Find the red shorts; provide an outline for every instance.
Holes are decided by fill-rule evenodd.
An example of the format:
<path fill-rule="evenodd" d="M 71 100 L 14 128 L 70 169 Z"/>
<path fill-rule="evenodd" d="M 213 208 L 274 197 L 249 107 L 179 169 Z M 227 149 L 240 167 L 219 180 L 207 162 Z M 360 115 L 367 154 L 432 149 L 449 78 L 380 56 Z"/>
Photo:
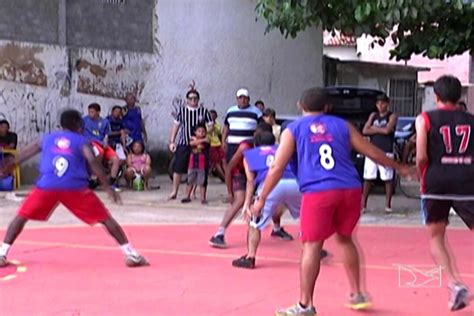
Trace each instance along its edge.
<path fill-rule="evenodd" d="M 94 142 L 91 143 L 93 151 L 96 157 L 102 157 L 107 161 L 109 161 L 113 159 L 113 158 L 117 158 L 118 160 L 118 157 L 115 151 L 109 146 L 103 147 L 100 143 Z"/>
<path fill-rule="evenodd" d="M 225 156 L 225 154 L 221 146 L 218 146 L 214 147 L 210 147 L 210 153 L 209 151 L 210 161 L 211 167 L 214 167 L 219 164 L 224 160 Z"/>
<path fill-rule="evenodd" d="M 301 240 L 305 242 L 321 241 L 329 238 L 332 234 L 336 233 L 347 237 L 351 236 L 357 224 L 361 214 L 361 189 L 344 189 L 330 190 L 303 194 L 302 201 L 300 218 Z"/>
<path fill-rule="evenodd" d="M 83 189 L 74 191 L 68 190 L 45 190 L 34 188 L 30 193 L 19 209 L 18 214 L 21 217 L 26 219 L 43 221 L 48 220 L 51 215 L 60 203 L 70 210 L 73 214 L 84 222 L 91 225 L 105 220 L 110 217 L 109 211 L 91 189 Z"/>

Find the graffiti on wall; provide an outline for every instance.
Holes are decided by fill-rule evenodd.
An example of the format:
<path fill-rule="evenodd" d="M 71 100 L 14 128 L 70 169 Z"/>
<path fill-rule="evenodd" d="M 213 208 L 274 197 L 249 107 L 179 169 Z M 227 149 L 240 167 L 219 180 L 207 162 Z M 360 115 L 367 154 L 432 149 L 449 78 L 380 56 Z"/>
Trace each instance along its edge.
<path fill-rule="evenodd" d="M 46 87 L 47 85 L 47 77 L 45 71 L 45 64 L 36 56 L 44 50 L 41 46 L 29 46 L 16 44 L 11 42 L 4 45 L 0 46 L 0 80 L 22 83 Z"/>
<path fill-rule="evenodd" d="M 140 95 L 145 87 L 145 79 L 150 70 L 150 66 L 145 63 L 129 63 L 122 60 L 115 60 L 109 55 L 108 58 L 94 58 L 80 57 L 75 64 L 75 69 L 78 75 L 77 92 L 117 99 L 123 99 L 128 92 L 132 92 L 136 95 Z"/>

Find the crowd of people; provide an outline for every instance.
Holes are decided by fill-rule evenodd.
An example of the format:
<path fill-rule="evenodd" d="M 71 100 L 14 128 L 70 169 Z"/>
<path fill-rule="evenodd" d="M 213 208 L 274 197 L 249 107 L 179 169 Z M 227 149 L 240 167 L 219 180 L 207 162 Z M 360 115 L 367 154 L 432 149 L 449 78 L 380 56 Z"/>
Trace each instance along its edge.
<path fill-rule="evenodd" d="M 361 284 L 362 274 L 358 248 L 352 239 L 361 215 L 361 207 L 366 206 L 369 186 L 378 170 L 387 190 L 392 191 L 389 183 L 394 170 L 404 177 L 421 177 L 423 219 L 428 229 L 432 254 L 438 264 L 446 269 L 450 284 L 449 308 L 454 311 L 466 307 L 469 301 L 469 291 L 460 278 L 445 244 L 446 229 L 451 207 L 470 229 L 474 229 L 474 165 L 472 161 L 474 146 L 470 132 L 474 125 L 474 116 L 460 109 L 457 104 L 461 95 L 461 84 L 457 78 L 443 75 L 434 84 L 437 106 L 435 110 L 421 113 L 416 120 L 416 169 L 392 159 L 393 135 L 397 118 L 389 109 L 389 98 L 383 94 L 377 101 L 377 112 L 370 116 L 361 134 L 352 124 L 331 114 L 331 99 L 324 88 L 313 88 L 305 91 L 296 105 L 303 115 L 283 129 L 276 125 L 275 111 L 264 108 L 264 104 L 251 105 L 248 89 L 239 89 L 236 94 L 236 105 L 227 109 L 222 129 L 216 127 L 217 114 L 199 105 L 200 93 L 194 88 L 186 92 L 187 106 L 179 108 L 170 136 L 169 148 L 175 155 L 173 187 L 168 199 L 177 199 L 181 176 L 186 173 L 188 183 L 183 203 L 190 203 L 194 188 L 199 187 L 201 203 L 205 204 L 208 175 L 211 165 L 221 169 L 228 191 L 229 206 L 209 244 L 217 248 L 226 248 L 225 232 L 241 208 L 248 222 L 247 253 L 231 262 L 234 267 L 251 269 L 255 267 L 257 250 L 263 229 L 273 221 L 272 236 L 285 240 L 294 239 L 281 225 L 281 215 L 287 207 L 293 217 L 300 219 L 300 237 L 303 247 L 300 269 L 300 299 L 295 305 L 278 311 L 279 316 L 303 315 L 316 316 L 313 300 L 315 285 L 320 271 L 320 260 L 328 253 L 323 250 L 324 242 L 334 234 L 341 249 L 351 291 L 348 306 L 354 309 L 365 309 L 371 305 L 369 295 L 363 291 Z M 81 118 L 77 111 L 67 110 L 61 116 L 62 131 L 52 132 L 29 146 L 17 161 L 8 161 L 0 170 L 6 172 L 14 165 L 40 152 L 42 156 L 40 168 L 41 174 L 36 187 L 21 206 L 17 215 L 9 226 L 0 249 L 0 267 L 8 265 L 7 253 L 28 220 L 46 220 L 60 202 L 87 224 L 102 223 L 119 244 L 129 266 L 143 266 L 149 264 L 130 244 L 120 227 L 97 197 L 87 186 L 89 174 L 86 164 L 95 173 L 114 201 L 119 201 L 119 196 L 113 188 L 117 178 L 118 155 L 109 145 L 108 138 L 113 137 L 128 151 L 130 137 L 132 146 L 127 158 L 132 166 L 126 170 L 130 178 L 139 168 L 144 175 L 149 157 L 144 154 L 143 141 L 147 137 L 143 125 L 136 131 L 126 128 L 125 118 L 132 109 L 135 124 L 141 120 L 140 109 L 135 109 L 132 97 L 127 96 L 127 108 L 124 114 L 124 128 L 116 129 L 112 136 L 109 121 L 100 117 L 100 105 L 90 104 L 88 116 Z M 367 157 L 364 172 L 364 186 L 362 190 L 358 173 L 351 158 L 351 149 Z M 110 182 L 100 167 L 97 157 L 103 157 L 110 166 Z M 387 192 L 386 212 L 391 210 L 391 193 Z M 119 112 L 112 117 L 118 125 Z M 363 134 L 370 136 L 369 142 Z"/>

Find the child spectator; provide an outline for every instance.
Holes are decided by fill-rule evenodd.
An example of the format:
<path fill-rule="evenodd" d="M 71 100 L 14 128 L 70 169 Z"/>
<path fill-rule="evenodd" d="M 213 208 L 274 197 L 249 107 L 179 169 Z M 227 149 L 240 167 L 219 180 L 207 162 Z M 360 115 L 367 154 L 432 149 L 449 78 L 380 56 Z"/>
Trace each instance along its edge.
<path fill-rule="evenodd" d="M 196 185 L 200 187 L 201 204 L 207 204 L 206 195 L 207 177 L 207 173 L 209 166 L 209 151 L 210 145 L 207 136 L 207 131 L 205 125 L 199 125 L 195 128 L 194 135 L 190 138 L 191 152 L 189 160 L 187 179 L 187 197 L 181 200 L 182 203 L 187 203 L 191 202 L 191 196 L 193 189 Z"/>
<path fill-rule="evenodd" d="M 211 117 L 214 123 L 209 135 L 210 143 L 210 169 L 216 171 L 220 179 L 223 181 L 225 180 L 225 175 L 224 171 L 223 162 L 225 155 L 224 151 L 221 145 L 221 135 L 222 137 L 221 128 L 221 124 L 217 120 L 218 116 L 216 110 L 210 110 Z"/>
<path fill-rule="evenodd" d="M 138 174 L 143 177 L 145 190 L 149 189 L 148 182 L 152 172 L 151 165 L 151 159 L 149 155 L 145 151 L 144 144 L 140 141 L 134 141 L 131 146 L 131 153 L 127 157 L 127 169 L 125 173 L 125 177 L 130 184 Z"/>
<path fill-rule="evenodd" d="M 270 108 L 266 108 L 263 112 L 263 120 L 268 124 L 272 126 L 273 135 L 274 135 L 276 140 L 276 144 L 279 144 L 280 137 L 281 131 L 281 126 L 276 123 L 276 111 Z"/>
<path fill-rule="evenodd" d="M 261 100 L 259 100 L 255 102 L 255 107 L 256 107 L 263 113 L 265 109 L 265 105 L 263 101 Z"/>

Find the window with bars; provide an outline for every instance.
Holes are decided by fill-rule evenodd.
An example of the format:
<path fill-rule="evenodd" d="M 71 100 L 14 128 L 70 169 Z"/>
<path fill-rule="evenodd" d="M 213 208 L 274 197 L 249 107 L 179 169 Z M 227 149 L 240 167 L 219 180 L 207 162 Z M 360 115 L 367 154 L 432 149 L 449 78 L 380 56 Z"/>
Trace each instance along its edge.
<path fill-rule="evenodd" d="M 391 101 L 391 105 L 392 111 L 396 113 L 400 116 L 415 116 L 417 108 L 416 103 L 416 81 L 414 80 L 394 79 L 390 79 L 389 84 L 389 96 Z"/>

